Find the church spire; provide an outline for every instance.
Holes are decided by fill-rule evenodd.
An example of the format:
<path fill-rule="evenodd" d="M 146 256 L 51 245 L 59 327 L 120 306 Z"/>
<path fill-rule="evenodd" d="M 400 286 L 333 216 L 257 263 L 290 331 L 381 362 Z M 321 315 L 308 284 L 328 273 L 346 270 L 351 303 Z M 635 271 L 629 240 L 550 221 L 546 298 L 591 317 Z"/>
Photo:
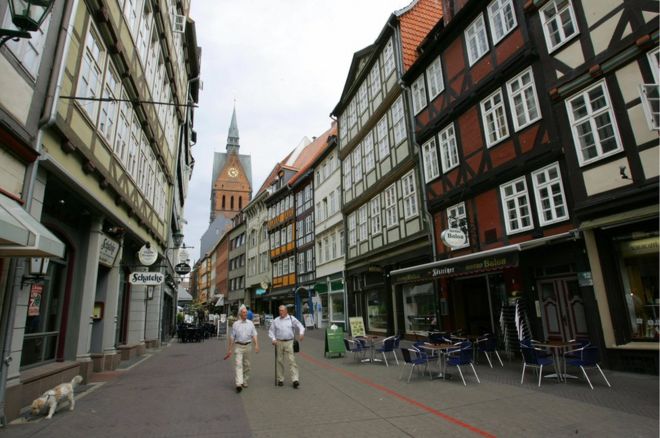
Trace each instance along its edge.
<path fill-rule="evenodd" d="M 240 147 L 239 142 L 239 133 L 237 125 L 236 114 L 236 108 L 234 103 L 234 107 L 231 121 L 228 134 L 227 141 L 226 149 L 228 153 L 237 153 Z"/>

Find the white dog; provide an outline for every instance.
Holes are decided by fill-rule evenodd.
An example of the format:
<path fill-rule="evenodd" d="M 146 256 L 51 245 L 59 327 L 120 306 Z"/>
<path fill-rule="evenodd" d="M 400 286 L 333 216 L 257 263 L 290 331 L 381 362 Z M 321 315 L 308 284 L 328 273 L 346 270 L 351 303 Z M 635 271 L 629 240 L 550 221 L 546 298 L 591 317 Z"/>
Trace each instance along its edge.
<path fill-rule="evenodd" d="M 70 406 L 68 410 L 73 411 L 75 407 L 74 390 L 76 386 L 82 382 L 83 378 L 79 374 L 72 379 L 70 383 L 63 383 L 58 385 L 54 388 L 47 391 L 40 397 L 34 400 L 31 406 L 32 415 L 35 416 L 39 414 L 46 405 L 49 409 L 46 419 L 51 419 L 57 408 L 59 402 L 60 402 L 68 398 Z"/>

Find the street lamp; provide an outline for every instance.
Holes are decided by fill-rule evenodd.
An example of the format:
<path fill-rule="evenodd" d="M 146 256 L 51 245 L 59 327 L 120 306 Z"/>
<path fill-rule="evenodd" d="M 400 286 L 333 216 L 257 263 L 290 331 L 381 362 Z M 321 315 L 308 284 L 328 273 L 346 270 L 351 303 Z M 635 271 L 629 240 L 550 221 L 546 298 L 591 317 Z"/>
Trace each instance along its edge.
<path fill-rule="evenodd" d="M 34 284 L 44 280 L 48 270 L 49 258 L 45 257 L 31 257 L 30 264 L 29 275 L 22 275 L 21 288 L 22 288 L 27 284 Z"/>
<path fill-rule="evenodd" d="M 31 38 L 30 32 L 38 30 L 48 14 L 55 0 L 8 0 L 9 7 L 12 18 L 12 22 L 18 29 L 0 29 L 0 47 L 10 39 Z"/>

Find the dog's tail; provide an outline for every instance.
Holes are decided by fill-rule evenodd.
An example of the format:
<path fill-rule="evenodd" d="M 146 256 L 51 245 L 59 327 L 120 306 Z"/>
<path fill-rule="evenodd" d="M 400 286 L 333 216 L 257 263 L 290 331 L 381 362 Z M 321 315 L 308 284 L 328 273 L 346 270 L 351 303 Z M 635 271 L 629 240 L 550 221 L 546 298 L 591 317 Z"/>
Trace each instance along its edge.
<path fill-rule="evenodd" d="M 72 387 L 74 387 L 74 388 L 78 385 L 83 381 L 83 377 L 81 375 L 77 375 L 72 379 L 70 383 L 71 383 Z"/>

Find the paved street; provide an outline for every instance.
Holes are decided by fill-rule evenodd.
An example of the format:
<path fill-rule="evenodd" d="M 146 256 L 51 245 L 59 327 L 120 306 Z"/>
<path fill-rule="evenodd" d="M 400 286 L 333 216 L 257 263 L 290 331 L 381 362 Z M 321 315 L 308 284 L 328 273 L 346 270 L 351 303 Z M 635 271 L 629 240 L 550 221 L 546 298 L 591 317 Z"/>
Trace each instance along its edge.
<path fill-rule="evenodd" d="M 202 343 L 182 344 L 174 342 L 125 370 L 95 376 L 98 382 L 79 387 L 76 410 L 70 413 L 65 405 L 51 420 L 33 419 L 29 415 L 0 431 L 2 438 L 35 437 L 209 437 L 227 436 L 284 437 L 446 437 L 497 436 L 501 437 L 560 436 L 603 437 L 658 437 L 658 377 L 605 371 L 614 388 L 608 389 L 595 374 L 593 392 L 584 381 L 570 381 L 564 385 L 548 379 L 537 389 L 532 371 L 528 372 L 524 385 L 519 384 L 520 366 L 517 360 L 491 370 L 483 358 L 477 369 L 482 384 L 477 384 L 470 370 L 466 370 L 467 388 L 456 376 L 448 381 L 433 380 L 414 374 L 410 383 L 398 380 L 401 367 L 357 363 L 349 358 L 324 359 L 323 331 L 309 331 L 298 356 L 301 374 L 301 387 L 296 391 L 287 380 L 284 387 L 274 387 L 273 351 L 264 330 L 259 329 L 263 352 L 253 356 L 253 377 L 248 388 L 238 395 L 234 391 L 231 362 L 222 360 L 226 341 L 213 339 Z"/>

